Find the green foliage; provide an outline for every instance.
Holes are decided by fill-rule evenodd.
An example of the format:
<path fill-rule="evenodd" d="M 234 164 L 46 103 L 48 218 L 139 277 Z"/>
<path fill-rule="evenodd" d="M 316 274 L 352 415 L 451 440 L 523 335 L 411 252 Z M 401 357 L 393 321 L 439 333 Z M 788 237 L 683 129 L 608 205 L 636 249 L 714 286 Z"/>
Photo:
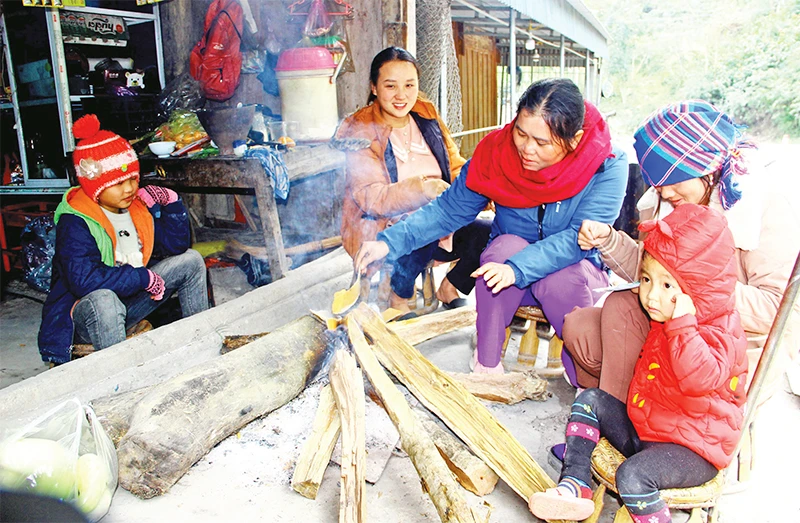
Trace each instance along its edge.
<path fill-rule="evenodd" d="M 703 98 L 715 104 L 762 136 L 800 135 L 800 0 L 707 0 L 702 3 L 668 0 L 586 0 L 587 4 L 599 18 L 610 34 L 610 59 L 604 64 L 606 79 L 614 85 L 614 96 L 602 100 L 603 112 L 617 112 L 611 123 L 615 132 L 629 134 L 653 111 L 668 103 L 689 98 Z"/>

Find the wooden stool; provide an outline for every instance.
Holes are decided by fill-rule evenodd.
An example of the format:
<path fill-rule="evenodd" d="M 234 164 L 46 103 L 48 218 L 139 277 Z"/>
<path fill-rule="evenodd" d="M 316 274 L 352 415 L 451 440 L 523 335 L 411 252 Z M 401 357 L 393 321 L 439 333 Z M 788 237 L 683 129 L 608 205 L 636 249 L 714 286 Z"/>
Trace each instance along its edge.
<path fill-rule="evenodd" d="M 130 339 L 153 329 L 152 324 L 147 320 L 141 320 L 141 321 L 126 331 L 126 339 Z M 74 344 L 71 359 L 73 360 L 84 357 L 96 352 L 92 344 Z"/>
<path fill-rule="evenodd" d="M 526 320 L 526 328 L 520 341 L 517 366 L 526 369 L 534 368 L 538 354 L 539 340 L 537 332 L 537 324 L 547 322 L 542 309 L 536 306 L 520 306 L 514 316 Z M 553 378 L 561 376 L 564 370 L 561 360 L 561 354 L 564 342 L 554 334 L 549 343 L 547 364 L 545 368 L 537 369 L 537 373 L 543 378 Z M 503 347 L 501 359 L 504 357 L 510 336 L 511 330 L 509 326 L 506 330 L 506 336 Z"/>
<path fill-rule="evenodd" d="M 665 489 L 660 491 L 661 497 L 671 509 L 691 510 L 690 523 L 700 523 L 703 519 L 701 514 L 704 509 L 707 513 L 707 523 L 713 523 L 717 521 L 718 514 L 716 510 L 716 506 L 722 494 L 725 483 L 725 470 L 723 469 L 711 480 L 700 486 L 685 488 Z M 616 492 L 616 471 L 626 458 L 604 438 L 601 438 L 594 450 L 591 459 L 592 473 L 599 483 Z M 626 508 L 624 506 L 618 510 L 614 522 L 623 522 L 632 521 Z"/>

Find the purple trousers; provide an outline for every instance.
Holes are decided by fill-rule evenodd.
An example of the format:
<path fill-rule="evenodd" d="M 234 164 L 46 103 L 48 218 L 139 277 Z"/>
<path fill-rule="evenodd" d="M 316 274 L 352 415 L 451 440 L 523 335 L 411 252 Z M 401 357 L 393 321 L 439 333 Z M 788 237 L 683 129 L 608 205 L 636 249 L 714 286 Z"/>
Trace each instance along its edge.
<path fill-rule="evenodd" d="M 586 259 L 546 276 L 524 289 L 513 285 L 494 295 L 481 277 L 476 280 L 477 336 L 478 362 L 487 367 L 494 367 L 499 364 L 507 326 L 511 323 L 518 307 L 522 305 L 539 305 L 558 336 L 561 338 L 564 316 L 576 307 L 590 307 L 595 303 L 591 289 L 608 286 L 608 275 Z M 512 256 L 529 245 L 526 240 L 515 235 L 506 234 L 496 237 L 483 252 L 480 259 L 481 265 L 489 262 L 504 263 Z M 564 364 L 573 369 L 571 359 Z M 569 358 L 565 350 L 562 354 Z"/>

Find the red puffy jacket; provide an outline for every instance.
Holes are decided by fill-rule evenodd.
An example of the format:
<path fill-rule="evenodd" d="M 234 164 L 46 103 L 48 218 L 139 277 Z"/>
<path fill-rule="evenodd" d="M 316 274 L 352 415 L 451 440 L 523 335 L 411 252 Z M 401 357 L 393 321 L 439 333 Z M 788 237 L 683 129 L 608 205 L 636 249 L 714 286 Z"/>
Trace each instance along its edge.
<path fill-rule="evenodd" d="M 628 395 L 627 412 L 642 441 L 674 442 L 683 445 L 697 453 L 719 469 L 725 468 L 730 462 L 742 429 L 747 369 L 746 340 L 735 305 L 734 291 L 737 279 L 733 238 L 722 215 L 704 206 L 683 204 L 661 222 L 645 222 L 641 228 L 649 233 L 644 242 L 645 250 L 663 265 L 678 281 L 683 292 L 691 297 L 697 311 L 696 315 L 686 315 L 661 323 L 653 322 L 636 366 Z"/>
<path fill-rule="evenodd" d="M 239 83 L 242 63 L 241 39 L 243 13 L 241 5 L 235 0 L 215 0 L 209 7 L 205 18 L 204 35 L 191 51 L 190 58 L 190 75 L 201 83 L 206 98 L 222 102 L 232 97 Z"/>

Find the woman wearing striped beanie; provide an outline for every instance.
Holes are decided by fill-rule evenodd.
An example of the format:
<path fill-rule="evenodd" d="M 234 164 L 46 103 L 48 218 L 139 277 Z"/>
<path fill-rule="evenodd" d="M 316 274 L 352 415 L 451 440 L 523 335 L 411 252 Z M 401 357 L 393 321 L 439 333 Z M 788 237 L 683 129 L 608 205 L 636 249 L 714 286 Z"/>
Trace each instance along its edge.
<path fill-rule="evenodd" d="M 735 241 L 739 280 L 735 292 L 736 305 L 749 340 L 750 376 L 754 370 L 764 342 L 775 316 L 800 246 L 798 215 L 792 211 L 787 191 L 779 192 L 756 159 L 753 143 L 746 139 L 731 117 L 704 101 L 694 100 L 672 104 L 653 113 L 635 133 L 635 147 L 644 181 L 651 187 L 638 202 L 639 220 L 662 219 L 675 208 L 686 203 L 707 205 L 725 216 Z M 581 387 L 599 387 L 624 401 L 641 347 L 650 329 L 650 324 L 633 291 L 612 292 L 602 306 L 576 310 L 566 316 L 563 330 L 565 347 L 576 362 Z M 583 249 L 598 248 L 604 262 L 620 277 L 630 282 L 638 279 L 641 249 L 633 238 L 605 224 L 584 220 L 577 240 Z"/>

